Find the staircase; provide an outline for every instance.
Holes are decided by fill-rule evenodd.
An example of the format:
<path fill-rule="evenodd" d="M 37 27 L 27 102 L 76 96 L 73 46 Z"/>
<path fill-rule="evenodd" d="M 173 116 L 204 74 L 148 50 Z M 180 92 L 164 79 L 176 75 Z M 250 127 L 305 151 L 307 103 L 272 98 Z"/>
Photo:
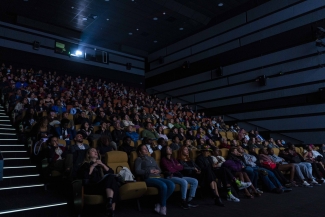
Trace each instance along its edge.
<path fill-rule="evenodd" d="M 40 181 L 40 177 L 37 169 L 35 165 L 31 164 L 30 158 L 27 153 L 25 145 L 20 143 L 18 140 L 17 134 L 4 110 L 4 108 L 0 105 L 0 150 L 3 156 L 4 162 L 3 175 L 3 179 L 0 183 L 0 217 L 5 216 L 17 216 L 21 217 L 26 216 L 68 216 L 67 199 L 55 191 L 46 191 L 44 185 Z"/>

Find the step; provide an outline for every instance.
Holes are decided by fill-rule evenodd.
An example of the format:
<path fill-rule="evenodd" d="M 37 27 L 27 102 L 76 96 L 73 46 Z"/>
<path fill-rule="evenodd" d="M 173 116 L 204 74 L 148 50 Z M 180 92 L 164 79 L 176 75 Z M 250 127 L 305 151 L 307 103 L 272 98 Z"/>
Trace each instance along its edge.
<path fill-rule="evenodd" d="M 10 166 L 4 165 L 3 176 L 20 176 L 32 174 L 37 174 L 38 172 L 36 166 L 32 165 L 14 166 Z"/>
<path fill-rule="evenodd" d="M 51 206 L 58 208 L 58 206 L 66 206 L 67 202 L 64 196 L 52 191 L 46 191 L 42 190 L 44 191 L 32 193 L 34 194 L 25 193 L 21 194 L 18 198 L 17 195 L 10 195 L 4 196 L 0 194 L 0 199 L 1 203 L 0 208 L 0 216 L 3 216 L 5 214 L 15 213 L 20 216 L 23 216 L 29 210 L 34 210 L 41 211 L 41 209 L 45 209 Z M 31 216 L 49 216 L 50 212 L 46 215 L 28 215 Z"/>
<path fill-rule="evenodd" d="M 71 216 L 68 207 L 67 202 L 62 202 L 60 203 L 56 203 L 50 204 L 40 205 L 29 207 L 25 207 L 17 209 L 7 210 L 0 212 L 1 217 L 28 217 L 32 216 L 37 217 L 43 216 L 50 217 L 67 217 Z"/>
<path fill-rule="evenodd" d="M 21 145 L 15 144 L 8 144 L 4 145 L 0 145 L 0 151 L 3 151 L 1 152 L 6 151 L 26 151 L 26 149 L 24 145 L 22 143 Z"/>
<path fill-rule="evenodd" d="M 28 193 L 32 194 L 42 192 L 40 191 L 44 191 L 44 184 L 37 183 L 33 184 L 24 184 L 20 183 L 20 184 L 9 186 L 4 187 L 0 186 L 0 195 L 11 195 L 15 194 L 18 195 Z"/>
<path fill-rule="evenodd" d="M 27 151 L 19 151 L 16 150 L 12 151 L 1 151 L 2 154 L 4 158 L 19 158 L 28 157 Z"/>
<path fill-rule="evenodd" d="M 12 139 L 13 138 L 4 138 L 6 139 L 1 138 L 0 140 L 0 144 L 8 144 L 6 145 L 13 144 L 17 144 L 21 143 L 21 142 L 17 140 L 17 135 L 16 138 Z"/>
<path fill-rule="evenodd" d="M 0 133 L 0 141 L 15 140 L 17 140 L 17 133 Z"/>
<path fill-rule="evenodd" d="M 13 166 L 26 165 L 30 165 L 31 163 L 31 162 L 29 157 L 23 157 L 19 158 L 4 158 L 4 166 L 6 167 Z"/>
<path fill-rule="evenodd" d="M 28 175 L 24 175 L 20 176 L 21 175 L 13 176 L 4 176 L 2 181 L 0 181 L 0 188 L 11 187 L 11 186 L 24 185 L 30 185 L 39 184 L 40 180 L 39 174 L 26 174 Z"/>

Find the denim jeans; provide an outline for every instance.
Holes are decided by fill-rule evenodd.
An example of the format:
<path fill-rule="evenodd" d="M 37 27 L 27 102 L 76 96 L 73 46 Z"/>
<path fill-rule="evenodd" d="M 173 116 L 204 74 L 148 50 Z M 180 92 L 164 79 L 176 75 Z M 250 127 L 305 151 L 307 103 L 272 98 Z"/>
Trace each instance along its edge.
<path fill-rule="evenodd" d="M 296 164 L 299 165 L 300 169 L 306 172 L 306 173 L 303 174 L 309 179 L 316 179 L 313 177 L 312 170 L 312 165 L 310 163 L 306 162 L 301 162 Z M 305 166 L 306 170 L 302 169 L 303 166 L 304 168 Z"/>
<path fill-rule="evenodd" d="M 167 200 L 173 192 L 175 188 L 175 184 L 171 181 L 167 179 L 159 178 L 149 178 L 145 180 L 147 186 L 150 187 L 154 187 L 158 188 L 160 199 L 160 204 L 163 208 L 164 207 L 166 206 L 166 202 Z"/>
<path fill-rule="evenodd" d="M 268 175 L 262 175 L 260 176 L 263 182 L 266 186 L 269 189 L 267 190 L 272 190 L 276 188 L 280 188 L 282 185 L 278 179 L 276 177 L 274 173 L 270 170 L 264 168 L 260 168 L 257 166 L 255 167 L 249 167 L 258 173 L 259 168 L 260 169 L 264 169 L 263 170 L 267 171 Z M 248 175 L 250 174 L 248 173 L 247 173 Z M 246 168 L 247 170 L 247 167 Z"/>
<path fill-rule="evenodd" d="M 176 184 L 179 184 L 181 188 L 181 193 L 182 199 L 186 199 L 187 193 L 188 184 L 190 184 L 189 197 L 195 197 L 195 193 L 198 185 L 198 180 L 194 178 L 188 177 L 182 177 L 184 178 L 177 177 L 173 177 L 171 178 L 167 178 Z"/>
<path fill-rule="evenodd" d="M 245 169 L 245 171 L 249 177 L 251 181 L 253 186 L 256 188 L 257 188 L 257 184 L 259 176 L 259 174 L 258 170 L 257 170 L 250 166 L 247 166 Z"/>

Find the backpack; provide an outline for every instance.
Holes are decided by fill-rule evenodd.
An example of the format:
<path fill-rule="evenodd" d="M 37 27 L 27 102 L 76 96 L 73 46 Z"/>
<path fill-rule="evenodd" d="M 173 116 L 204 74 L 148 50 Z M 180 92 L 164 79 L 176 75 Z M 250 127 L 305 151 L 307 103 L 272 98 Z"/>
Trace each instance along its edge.
<path fill-rule="evenodd" d="M 133 174 L 131 172 L 127 167 L 118 166 L 116 169 L 116 172 L 118 175 L 119 176 L 125 181 L 134 181 L 134 177 L 135 178 Z M 119 172 L 117 172 L 119 168 L 121 168 Z"/>

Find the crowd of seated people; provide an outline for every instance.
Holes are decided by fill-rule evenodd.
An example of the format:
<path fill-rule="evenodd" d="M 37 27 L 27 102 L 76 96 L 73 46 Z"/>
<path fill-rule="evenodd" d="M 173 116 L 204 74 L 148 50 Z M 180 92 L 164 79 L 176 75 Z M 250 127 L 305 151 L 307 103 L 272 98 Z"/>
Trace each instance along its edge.
<path fill-rule="evenodd" d="M 324 145 L 318 152 L 313 145 L 307 146 L 304 152 L 297 153 L 294 145 L 281 140 L 267 139 L 260 135 L 257 130 L 246 131 L 236 124 L 228 126 L 221 117 L 207 117 L 204 112 L 196 113 L 189 106 L 178 103 L 174 105 L 170 98 L 160 99 L 133 88 L 126 87 L 122 84 L 110 82 L 101 79 L 95 80 L 87 77 L 63 75 L 53 72 L 34 71 L 33 69 L 13 69 L 2 64 L 0 74 L 0 85 L 7 112 L 12 115 L 13 124 L 19 129 L 21 139 L 25 142 L 30 141 L 30 148 L 38 161 L 44 158 L 48 160 L 48 173 L 54 170 L 59 171 L 71 180 L 80 177 L 89 179 L 90 183 L 98 183 L 97 187 L 87 187 L 85 191 L 97 194 L 105 192 L 107 199 L 107 212 L 113 215 L 118 196 L 117 185 L 107 174 L 114 173 L 104 162 L 105 153 L 118 150 L 126 152 L 130 159 L 131 153 L 136 151 L 138 155 L 133 172 L 144 180 L 146 184 L 159 189 L 160 200 L 155 204 L 155 211 L 163 215 L 167 213 L 166 202 L 178 183 L 181 187 L 181 206 L 184 210 L 198 206 L 192 201 L 198 186 L 209 189 L 215 200 L 216 206 L 224 206 L 218 190 L 221 186 L 227 193 L 227 201 L 240 202 L 236 192 L 242 189 L 247 198 L 259 197 L 264 193 L 260 189 L 261 183 L 265 190 L 276 193 L 289 192 L 293 186 L 301 185 L 309 188 L 324 182 Z M 161 151 L 162 155 L 160 165 L 150 156 L 156 151 Z M 197 158 L 190 158 L 189 151 L 200 153 Z M 177 157 L 173 156 L 173 152 L 177 152 Z M 189 191 L 186 184 L 190 185 Z"/>

